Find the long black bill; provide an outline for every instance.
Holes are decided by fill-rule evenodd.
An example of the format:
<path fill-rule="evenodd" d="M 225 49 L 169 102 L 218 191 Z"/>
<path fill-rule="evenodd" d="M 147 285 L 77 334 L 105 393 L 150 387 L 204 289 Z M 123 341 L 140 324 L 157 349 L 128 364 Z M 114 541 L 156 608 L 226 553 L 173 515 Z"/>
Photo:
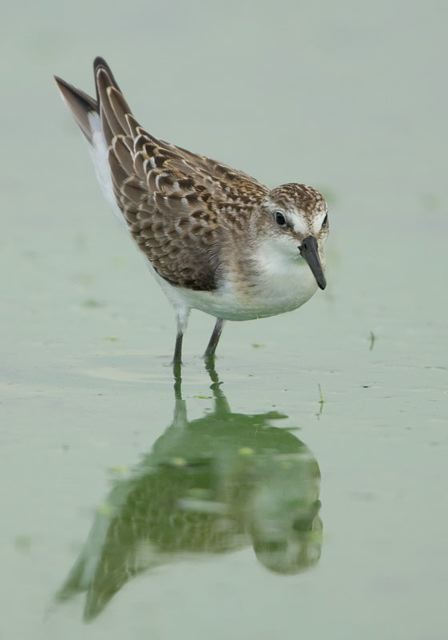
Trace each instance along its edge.
<path fill-rule="evenodd" d="M 304 239 L 299 249 L 301 255 L 307 262 L 314 276 L 319 287 L 323 290 L 326 286 L 326 280 L 323 271 L 319 256 L 317 241 L 312 235 Z"/>

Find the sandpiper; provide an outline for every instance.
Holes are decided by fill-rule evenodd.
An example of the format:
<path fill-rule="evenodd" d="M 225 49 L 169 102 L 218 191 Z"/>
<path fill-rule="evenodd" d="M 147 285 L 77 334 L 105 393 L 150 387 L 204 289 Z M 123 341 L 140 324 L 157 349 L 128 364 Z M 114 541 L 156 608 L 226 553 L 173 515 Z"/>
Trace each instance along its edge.
<path fill-rule="evenodd" d="M 207 359 L 213 358 L 225 320 L 248 320 L 276 315 L 296 309 L 310 299 L 317 289 L 326 287 L 324 245 L 329 231 L 327 205 L 322 195 L 312 187 L 297 183 L 284 184 L 271 190 L 245 173 L 157 138 L 145 131 L 135 119 L 107 63 L 98 56 L 94 62 L 96 100 L 59 77 L 55 77 L 60 92 L 91 148 L 98 178 L 105 195 L 125 222 L 137 244 L 147 258 L 148 265 L 175 309 L 177 321 L 174 363 L 180 365 L 183 337 L 191 309 L 197 309 L 216 317 L 216 323 L 205 353 Z"/>

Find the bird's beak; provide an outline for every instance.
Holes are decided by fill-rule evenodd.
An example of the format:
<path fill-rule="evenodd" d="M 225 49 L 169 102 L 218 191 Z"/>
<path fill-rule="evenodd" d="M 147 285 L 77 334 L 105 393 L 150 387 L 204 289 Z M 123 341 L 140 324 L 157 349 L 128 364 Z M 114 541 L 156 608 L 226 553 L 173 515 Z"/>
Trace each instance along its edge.
<path fill-rule="evenodd" d="M 323 271 L 321 262 L 319 257 L 317 241 L 313 236 L 309 236 L 303 240 L 303 242 L 299 248 L 301 256 L 306 260 L 314 276 L 319 287 L 323 290 L 326 286 L 326 280 Z"/>

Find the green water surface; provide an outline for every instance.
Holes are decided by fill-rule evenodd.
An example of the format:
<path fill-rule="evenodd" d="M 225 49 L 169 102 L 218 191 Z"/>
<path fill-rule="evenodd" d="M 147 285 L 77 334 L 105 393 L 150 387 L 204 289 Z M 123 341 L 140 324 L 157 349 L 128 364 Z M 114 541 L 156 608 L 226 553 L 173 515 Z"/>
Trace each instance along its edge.
<path fill-rule="evenodd" d="M 3 7 L 0 66 L 2 81 L 0 208 L 0 463 L 2 486 L 0 538 L 0 639 L 115 639 L 257 640 L 309 638 L 322 640 L 444 640 L 448 637 L 447 600 L 448 375 L 447 356 L 446 35 L 446 2 L 266 2 L 156 3 L 133 0 L 118 8 L 107 2 L 66 4 L 48 0 L 38 3 L 15 3 Z M 154 134 L 238 167 L 270 185 L 299 180 L 320 187 L 330 200 L 327 288 L 298 311 L 271 319 L 226 325 L 214 370 L 207 370 L 200 358 L 214 320 L 194 312 L 186 338 L 182 383 L 174 384 L 169 363 L 176 331 L 172 310 L 100 195 L 83 140 L 60 101 L 51 78 L 53 72 L 92 91 L 91 60 L 100 53 L 108 59 L 138 118 Z"/>

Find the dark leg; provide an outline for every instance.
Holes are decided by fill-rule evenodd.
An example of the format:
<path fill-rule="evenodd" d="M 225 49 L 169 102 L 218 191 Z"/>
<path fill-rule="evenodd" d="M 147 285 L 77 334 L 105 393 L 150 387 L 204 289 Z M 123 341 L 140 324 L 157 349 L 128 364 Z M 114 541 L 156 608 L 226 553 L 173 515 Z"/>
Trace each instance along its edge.
<path fill-rule="evenodd" d="M 182 363 L 182 350 L 183 336 L 185 331 L 187 327 L 190 310 L 187 308 L 177 309 L 177 331 L 174 354 L 172 363 L 173 367 L 173 371 L 175 378 L 180 378 Z"/>
<path fill-rule="evenodd" d="M 183 334 L 182 332 L 178 332 L 176 338 L 174 354 L 173 360 L 173 364 L 177 363 L 181 364 L 182 362 L 182 352 Z"/>
<path fill-rule="evenodd" d="M 215 353 L 222 331 L 224 323 L 224 320 L 218 318 L 213 331 L 204 355 L 205 360 L 209 360 L 214 358 Z"/>
<path fill-rule="evenodd" d="M 173 367 L 173 372 L 176 379 L 180 378 L 182 362 L 182 352 L 183 332 L 178 331 L 176 338 L 175 346 L 174 355 L 172 363 Z"/>

